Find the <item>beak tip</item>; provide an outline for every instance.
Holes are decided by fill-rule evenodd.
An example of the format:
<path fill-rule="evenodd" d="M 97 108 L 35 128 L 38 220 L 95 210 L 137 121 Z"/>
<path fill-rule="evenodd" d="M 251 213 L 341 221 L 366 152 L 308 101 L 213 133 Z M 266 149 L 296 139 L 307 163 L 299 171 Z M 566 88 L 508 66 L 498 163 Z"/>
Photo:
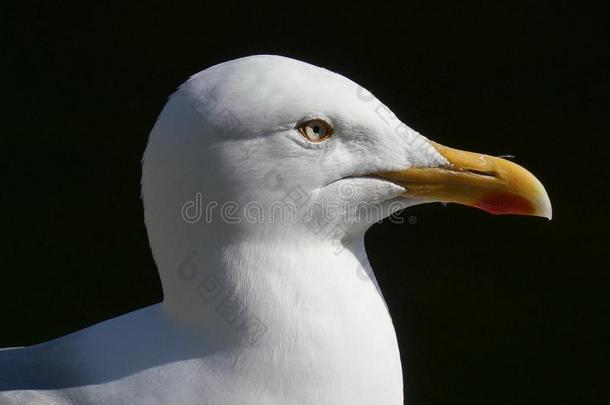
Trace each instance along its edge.
<path fill-rule="evenodd" d="M 542 185 L 540 183 L 541 193 L 540 197 L 538 201 L 538 215 L 552 221 L 553 214 L 552 205 L 548 194 Z"/>
<path fill-rule="evenodd" d="M 549 200 L 547 200 L 548 204 L 546 205 L 544 213 L 544 217 L 551 221 L 553 216 L 552 208 L 551 204 Z"/>

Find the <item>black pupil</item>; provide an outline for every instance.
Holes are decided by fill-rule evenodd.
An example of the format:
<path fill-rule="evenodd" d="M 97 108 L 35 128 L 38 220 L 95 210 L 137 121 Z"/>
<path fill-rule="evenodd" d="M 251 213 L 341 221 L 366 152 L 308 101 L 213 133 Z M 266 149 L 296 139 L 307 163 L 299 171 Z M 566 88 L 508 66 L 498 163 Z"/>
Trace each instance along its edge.
<path fill-rule="evenodd" d="M 318 126 L 314 126 L 313 129 L 314 133 L 318 134 L 320 131 L 320 127 Z"/>

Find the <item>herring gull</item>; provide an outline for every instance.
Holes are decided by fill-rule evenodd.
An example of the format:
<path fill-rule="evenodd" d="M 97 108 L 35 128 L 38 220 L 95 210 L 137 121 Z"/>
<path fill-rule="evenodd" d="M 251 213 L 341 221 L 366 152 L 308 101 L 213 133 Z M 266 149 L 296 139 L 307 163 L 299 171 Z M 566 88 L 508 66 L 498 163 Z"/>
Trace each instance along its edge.
<path fill-rule="evenodd" d="M 551 204 L 542 184 L 521 166 L 500 158 L 452 149 L 429 140 L 400 121 L 393 112 L 368 91 L 339 74 L 303 62 L 279 56 L 261 55 L 232 60 L 209 68 L 189 78 L 168 101 L 152 130 L 143 160 L 142 193 L 150 246 L 161 277 L 164 301 L 45 343 L 0 351 L 0 404 L 200 405 L 249 404 L 281 405 L 292 404 L 403 404 L 403 384 L 399 349 L 391 318 L 364 251 L 364 232 L 374 223 L 412 205 L 437 201 L 470 205 L 497 214 L 525 214 L 551 218 Z"/>

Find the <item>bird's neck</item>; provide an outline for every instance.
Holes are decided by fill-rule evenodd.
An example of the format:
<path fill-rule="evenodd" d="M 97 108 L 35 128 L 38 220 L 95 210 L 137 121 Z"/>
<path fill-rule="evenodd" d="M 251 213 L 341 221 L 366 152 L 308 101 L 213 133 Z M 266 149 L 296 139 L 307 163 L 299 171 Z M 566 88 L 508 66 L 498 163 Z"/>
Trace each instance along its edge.
<path fill-rule="evenodd" d="M 224 353 L 221 361 L 236 364 L 229 371 L 235 379 L 243 378 L 245 383 L 275 391 L 299 385 L 303 389 L 335 393 L 337 398 L 368 397 L 372 392 L 385 398 L 402 398 L 402 376 L 397 341 L 390 316 L 366 258 L 363 237 L 358 237 L 345 244 L 319 243 L 289 239 L 280 240 L 242 241 L 192 250 L 162 275 L 164 282 L 173 274 L 172 290 L 166 288 L 163 308 L 171 319 L 177 319 L 217 353 Z M 380 403 L 395 403 L 390 400 Z"/>
<path fill-rule="evenodd" d="M 356 332 L 357 326 L 369 317 L 377 321 L 381 319 L 391 326 L 390 317 L 365 254 L 363 236 L 344 243 L 316 242 L 292 239 L 262 240 L 244 240 L 193 249 L 163 273 L 165 294 L 164 307 L 173 317 L 196 330 L 204 330 L 207 338 L 243 345 L 286 338 L 297 334 L 315 340 L 315 334 L 334 324 L 347 333 Z"/>

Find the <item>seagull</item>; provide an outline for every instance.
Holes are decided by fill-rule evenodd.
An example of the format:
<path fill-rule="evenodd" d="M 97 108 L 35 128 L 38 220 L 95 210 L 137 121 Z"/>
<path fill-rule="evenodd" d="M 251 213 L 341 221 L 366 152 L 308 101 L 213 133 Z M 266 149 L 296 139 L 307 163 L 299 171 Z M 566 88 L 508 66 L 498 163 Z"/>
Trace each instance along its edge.
<path fill-rule="evenodd" d="M 152 129 L 142 161 L 142 194 L 148 238 L 163 287 L 164 301 L 50 341 L 28 347 L 0 349 L 0 404 L 200 405 L 261 404 L 378 404 L 403 404 L 403 375 L 396 335 L 387 306 L 367 258 L 363 235 L 370 226 L 413 205 L 434 202 L 463 204 L 495 213 L 552 217 L 550 200 L 542 184 L 525 168 L 502 158 L 453 149 L 434 142 L 407 126 L 369 91 L 337 73 L 293 59 L 271 55 L 256 55 L 221 63 L 191 76 L 169 99 Z"/>

